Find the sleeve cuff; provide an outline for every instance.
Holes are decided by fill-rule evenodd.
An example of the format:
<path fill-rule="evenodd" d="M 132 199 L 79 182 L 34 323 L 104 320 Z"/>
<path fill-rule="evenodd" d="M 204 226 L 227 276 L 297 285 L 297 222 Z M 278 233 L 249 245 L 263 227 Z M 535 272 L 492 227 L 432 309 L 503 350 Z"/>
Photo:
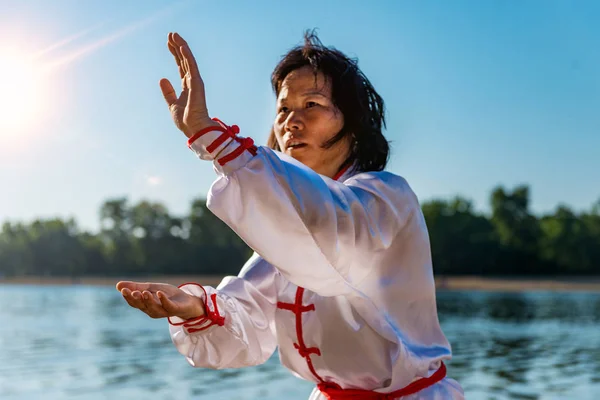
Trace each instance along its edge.
<path fill-rule="evenodd" d="M 217 172 L 226 175 L 231 173 L 245 166 L 257 153 L 257 149 L 251 138 L 242 138 L 236 137 L 234 141 L 224 150 L 214 162 L 214 166 Z"/>
<path fill-rule="evenodd" d="M 248 163 L 250 159 L 256 155 L 257 149 L 252 139 L 237 136 L 239 129 L 238 125 L 228 126 L 218 119 L 214 118 L 221 126 L 213 126 L 199 132 L 192 136 L 188 141 L 188 147 L 200 158 L 204 160 L 213 160 L 217 171 L 224 174 L 232 172 L 242 167 Z"/>
<path fill-rule="evenodd" d="M 195 283 L 186 283 L 179 286 L 180 289 L 191 295 L 201 298 L 205 306 L 206 314 L 204 316 L 186 320 L 178 317 L 168 317 L 169 324 L 173 326 L 182 326 L 183 330 L 188 334 L 203 331 L 214 325 L 223 326 L 225 323 L 225 317 L 220 314 L 216 290 L 211 290 L 212 293 L 208 297 L 206 289 L 202 285 Z M 210 301 L 206 300 L 210 297 Z"/>

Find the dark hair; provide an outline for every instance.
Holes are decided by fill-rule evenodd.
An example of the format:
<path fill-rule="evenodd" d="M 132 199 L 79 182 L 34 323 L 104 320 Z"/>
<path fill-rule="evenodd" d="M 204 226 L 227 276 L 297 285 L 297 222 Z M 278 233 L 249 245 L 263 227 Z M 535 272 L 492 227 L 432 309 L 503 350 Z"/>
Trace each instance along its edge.
<path fill-rule="evenodd" d="M 320 71 L 330 80 L 332 88 L 332 99 L 334 103 L 344 116 L 344 125 L 340 132 L 324 145 L 329 148 L 347 136 L 352 136 L 351 154 L 343 165 L 353 162 L 357 162 L 357 169 L 362 172 L 371 171 L 380 171 L 384 169 L 389 157 L 389 144 L 382 132 L 382 127 L 385 127 L 384 102 L 367 78 L 358 67 L 358 60 L 351 59 L 335 48 L 324 46 L 313 31 L 307 31 L 304 36 L 304 44 L 293 48 L 286 54 L 272 72 L 271 83 L 276 96 L 278 96 L 283 82 L 287 75 L 294 70 L 307 66 L 312 66 L 315 75 Z M 272 128 L 267 145 L 274 150 L 280 150 Z"/>

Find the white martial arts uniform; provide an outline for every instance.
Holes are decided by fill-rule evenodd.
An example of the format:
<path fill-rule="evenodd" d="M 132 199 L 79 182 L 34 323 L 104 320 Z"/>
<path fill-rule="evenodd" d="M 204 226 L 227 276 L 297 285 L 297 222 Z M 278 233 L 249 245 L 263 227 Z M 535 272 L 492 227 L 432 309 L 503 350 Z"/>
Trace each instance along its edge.
<path fill-rule="evenodd" d="M 268 148 L 254 146 L 251 140 L 239 138 L 235 127 L 224 132 L 213 130 L 189 139 L 188 145 L 202 159 L 213 160 L 218 177 L 208 193 L 208 208 L 232 228 L 255 252 L 237 277 L 226 277 L 217 288 L 192 284 L 181 285 L 182 290 L 205 299 L 208 316 L 194 320 L 170 319 L 171 337 L 179 352 L 194 366 L 214 369 L 253 366 L 265 362 L 278 346 L 281 363 L 295 375 L 318 385 L 309 400 L 340 399 L 464 399 L 463 390 L 457 382 L 445 376 L 443 361 L 451 359 L 451 348 L 440 327 L 437 314 L 429 237 L 417 198 L 404 179 L 388 172 L 358 172 L 349 168 L 337 181 L 320 175 L 291 158 Z M 412 395 L 397 391 L 411 384 L 425 387 Z M 338 389 L 359 389 L 371 391 L 350 396 L 351 391 Z"/>

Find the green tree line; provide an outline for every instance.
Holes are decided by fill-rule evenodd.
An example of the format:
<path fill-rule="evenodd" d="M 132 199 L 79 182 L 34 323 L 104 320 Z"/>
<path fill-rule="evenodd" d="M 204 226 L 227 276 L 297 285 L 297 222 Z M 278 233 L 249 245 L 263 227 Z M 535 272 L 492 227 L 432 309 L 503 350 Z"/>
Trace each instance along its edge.
<path fill-rule="evenodd" d="M 184 275 L 213 275 L 236 274 L 252 252 L 237 235 L 207 209 L 205 199 L 197 199 L 192 202 L 189 214 L 183 217 L 174 216 L 160 203 L 143 201 L 131 206 L 126 198 L 105 200 L 99 211 L 101 229 L 95 234 L 81 230 L 74 219 L 40 219 L 27 224 L 16 222 L 5 222 L 0 233 L 0 276 L 89 276 Z M 588 212 L 576 213 L 565 206 L 558 206 L 554 213 L 537 217 L 529 211 L 529 187 L 519 186 L 510 191 L 500 187 L 494 189 L 490 198 L 490 216 L 476 212 L 469 200 L 459 197 L 447 200 L 433 200 L 422 203 L 422 207 L 430 234 L 435 273 L 447 275 L 600 275 L 600 200 Z"/>

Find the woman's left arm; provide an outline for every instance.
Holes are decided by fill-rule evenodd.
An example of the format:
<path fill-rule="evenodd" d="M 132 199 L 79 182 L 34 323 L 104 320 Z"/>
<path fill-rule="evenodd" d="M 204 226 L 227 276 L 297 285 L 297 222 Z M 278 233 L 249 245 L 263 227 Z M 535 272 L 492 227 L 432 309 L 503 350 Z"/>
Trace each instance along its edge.
<path fill-rule="evenodd" d="M 224 133 L 217 131 L 190 139 L 189 146 L 201 159 L 213 159 L 218 178 L 211 188 L 208 197 L 208 208 L 232 228 L 244 241 L 292 282 L 322 295 L 349 294 L 370 266 L 366 260 L 389 247 L 397 234 L 418 206 L 418 201 L 404 179 L 386 172 L 362 173 L 343 182 L 323 177 L 293 159 L 264 147 L 249 146 L 248 139 L 235 138 L 222 150 L 213 145 Z M 211 153 L 207 149 L 216 149 Z"/>

